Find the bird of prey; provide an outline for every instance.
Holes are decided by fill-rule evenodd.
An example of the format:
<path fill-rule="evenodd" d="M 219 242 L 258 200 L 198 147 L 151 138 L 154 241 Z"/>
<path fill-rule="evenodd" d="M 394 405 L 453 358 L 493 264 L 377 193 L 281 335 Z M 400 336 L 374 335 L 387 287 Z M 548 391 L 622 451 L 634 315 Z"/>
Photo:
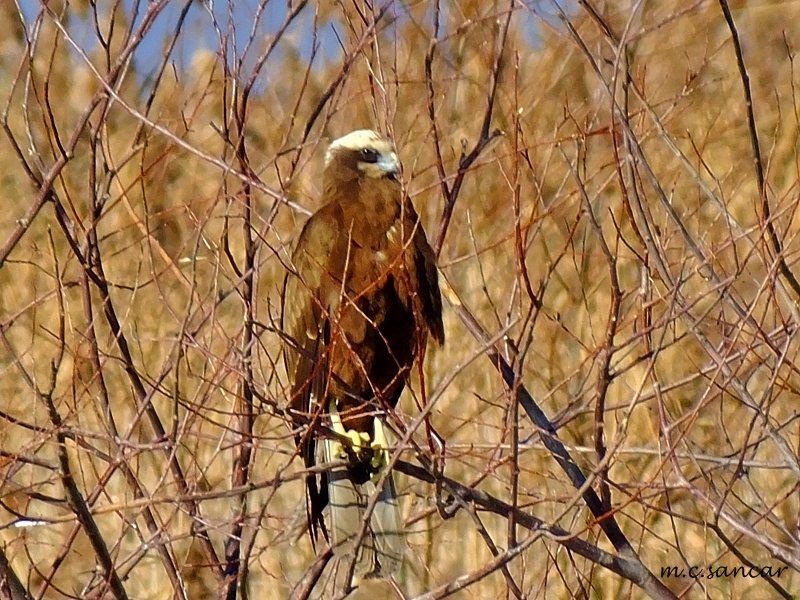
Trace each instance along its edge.
<path fill-rule="evenodd" d="M 323 178 L 323 204 L 306 223 L 298 239 L 284 290 L 284 329 L 287 337 L 286 364 L 291 386 L 290 408 L 295 416 L 296 442 L 307 468 L 328 461 L 344 462 L 345 466 L 307 477 L 307 509 L 312 543 L 321 533 L 329 540 L 337 556 L 355 558 L 355 574 L 359 579 L 390 576 L 400 564 L 404 547 L 400 517 L 391 473 L 379 484 L 389 460 L 389 442 L 384 422 L 388 408 L 394 408 L 408 379 L 416 357 L 423 353 L 430 333 L 440 345 L 444 342 L 442 306 L 434 254 L 411 202 L 401 192 L 400 165 L 392 142 L 372 130 L 357 130 L 334 141 L 327 150 Z M 379 494 L 369 520 L 363 518 L 373 492 Z M 322 512 L 327 504 L 330 512 L 327 527 Z"/>

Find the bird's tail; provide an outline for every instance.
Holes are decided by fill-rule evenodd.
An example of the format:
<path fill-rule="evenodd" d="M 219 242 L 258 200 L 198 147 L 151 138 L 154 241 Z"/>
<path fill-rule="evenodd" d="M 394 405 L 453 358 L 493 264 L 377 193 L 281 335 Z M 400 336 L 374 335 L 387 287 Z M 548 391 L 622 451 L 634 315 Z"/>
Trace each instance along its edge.
<path fill-rule="evenodd" d="M 392 474 L 388 475 L 379 491 L 377 484 L 383 472 L 369 473 L 366 467 L 343 466 L 332 470 L 328 476 L 329 510 L 329 530 L 331 544 L 335 555 L 346 561 L 355 559 L 354 581 L 375 578 L 388 577 L 398 571 L 405 549 L 399 506 Z M 341 446 L 335 440 L 324 440 L 326 462 L 340 459 Z M 371 513 L 363 536 L 359 539 L 370 499 L 377 493 L 378 497 Z"/>

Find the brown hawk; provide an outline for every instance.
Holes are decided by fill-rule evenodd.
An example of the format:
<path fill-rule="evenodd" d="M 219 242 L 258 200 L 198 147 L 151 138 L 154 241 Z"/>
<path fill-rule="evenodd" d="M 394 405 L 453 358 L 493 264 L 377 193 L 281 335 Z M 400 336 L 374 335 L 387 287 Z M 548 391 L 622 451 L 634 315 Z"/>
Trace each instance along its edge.
<path fill-rule="evenodd" d="M 290 407 L 296 417 L 296 441 L 307 468 L 319 462 L 345 460 L 347 466 L 307 477 L 307 509 L 312 542 L 323 532 L 338 556 L 356 556 L 356 575 L 360 578 L 388 576 L 398 568 L 404 549 L 399 511 L 391 474 L 382 486 L 364 536 L 358 539 L 366 507 L 390 457 L 384 422 L 387 408 L 394 408 L 409 377 L 415 358 L 424 351 L 429 333 L 441 344 L 445 342 L 435 257 L 411 202 L 402 195 L 399 179 L 400 167 L 393 143 L 371 130 L 358 130 L 334 141 L 327 150 L 323 180 L 323 205 L 305 224 L 293 254 L 293 272 L 286 276 L 284 299 L 284 325 L 287 336 L 286 361 L 291 387 Z M 326 504 L 330 506 L 327 528 L 322 512 Z M 327 434 L 316 429 L 319 424 L 327 428 Z"/>

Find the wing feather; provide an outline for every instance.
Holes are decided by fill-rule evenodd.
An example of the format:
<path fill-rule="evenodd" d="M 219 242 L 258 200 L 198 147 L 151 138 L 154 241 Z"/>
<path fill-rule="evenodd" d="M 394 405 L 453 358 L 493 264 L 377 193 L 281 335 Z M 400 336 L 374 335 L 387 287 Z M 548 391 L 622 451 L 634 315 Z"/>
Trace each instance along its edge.
<path fill-rule="evenodd" d="M 442 301 L 438 279 L 438 272 L 435 254 L 427 239 L 416 212 L 410 202 L 407 202 L 406 215 L 414 232 L 413 243 L 413 252 L 414 268 L 416 280 L 414 284 L 417 288 L 417 293 L 421 301 L 424 322 L 439 345 L 443 345 L 445 337 L 442 315 Z"/>
<path fill-rule="evenodd" d="M 319 257 L 327 258 L 329 254 L 323 246 L 320 253 L 309 251 L 307 243 L 322 233 L 319 228 L 325 222 L 318 219 L 310 219 L 301 233 L 293 258 L 294 271 L 288 273 L 285 281 L 283 298 L 284 332 L 289 338 L 285 355 L 285 363 L 291 386 L 290 408 L 296 411 L 295 424 L 298 432 L 294 437 L 307 468 L 316 465 L 316 438 L 313 423 L 321 417 L 328 378 L 328 365 L 327 338 L 329 329 L 319 301 L 319 290 L 327 264 L 319 264 Z M 328 501 L 328 474 L 307 475 L 307 512 L 312 542 L 318 538 L 319 532 L 327 539 L 328 535 L 321 512 Z M 329 235 L 321 239 L 325 242 L 331 239 Z"/>

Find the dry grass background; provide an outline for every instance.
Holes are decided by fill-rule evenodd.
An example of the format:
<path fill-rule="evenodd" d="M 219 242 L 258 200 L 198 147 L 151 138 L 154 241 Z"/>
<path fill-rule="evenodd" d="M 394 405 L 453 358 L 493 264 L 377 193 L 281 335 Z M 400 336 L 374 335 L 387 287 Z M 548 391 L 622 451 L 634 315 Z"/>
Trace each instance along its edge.
<path fill-rule="evenodd" d="M 297 4 L 233 29 L 226 9 L 210 12 L 200 3 L 58 1 L 21 14 L 12 2 L 0 4 L 0 104 L 2 108 L 0 250 L 0 530 L 3 552 L 32 598 L 123 596 L 104 582 L 113 569 L 129 598 L 223 597 L 226 549 L 242 553 L 241 597 L 290 597 L 314 563 L 314 552 L 301 530 L 305 516 L 300 467 L 282 408 L 287 401 L 279 335 L 280 290 L 287 250 L 318 196 L 323 149 L 330 140 L 355 128 L 370 127 L 392 132 L 405 168 L 404 180 L 432 241 L 439 237 L 447 189 L 464 176 L 440 254 L 440 268 L 464 306 L 496 341 L 601 494 L 605 476 L 617 522 L 648 569 L 679 597 L 762 599 L 800 594 L 798 370 L 798 297 L 779 261 L 797 275 L 798 130 L 798 2 L 731 2 L 752 90 L 767 195 L 780 255 L 767 230 L 731 32 L 718 1 L 584 2 L 566 15 L 549 2 L 418 2 Z M 448 307 L 446 347 L 428 352 L 425 377 L 431 424 L 446 440 L 445 475 L 497 497 L 610 553 L 614 550 L 483 352 L 487 349 Z M 467 575 L 461 598 L 640 598 L 643 589 L 551 540 L 467 505 L 446 521 L 436 510 L 434 485 L 399 475 L 410 553 L 396 585 L 405 597 L 444 597 L 443 586 Z M 661 567 L 788 565 L 780 577 L 661 578 Z M 196 22 L 211 22 L 218 19 L 202 50 L 180 56 Z M 491 105 L 487 132 L 502 130 L 464 171 L 459 160 L 481 142 L 482 123 Z M 421 401 L 418 381 L 399 406 L 398 417 L 411 425 Z M 312 594 L 336 597 L 335 565 L 329 565 Z M 516 541 L 530 545 L 502 569 L 491 561 Z M 357 590 L 353 597 L 404 597 L 383 583 Z M 149 64 L 139 45 L 164 48 Z M 412 438 L 427 449 L 423 427 Z M 174 19 L 188 7 L 186 26 Z M 320 44 L 309 60 L 311 36 Z"/>

